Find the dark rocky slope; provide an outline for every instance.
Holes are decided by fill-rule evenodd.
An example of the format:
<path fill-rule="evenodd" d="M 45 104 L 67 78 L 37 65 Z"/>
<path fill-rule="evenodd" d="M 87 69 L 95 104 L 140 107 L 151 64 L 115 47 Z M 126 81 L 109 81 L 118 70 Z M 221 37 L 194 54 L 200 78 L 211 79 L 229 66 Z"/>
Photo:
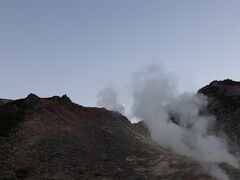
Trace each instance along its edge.
<path fill-rule="evenodd" d="M 227 80 L 219 81 L 214 81 L 208 85 L 199 90 L 198 92 L 207 96 L 209 100 L 208 111 L 211 114 L 215 115 L 216 119 L 216 127 L 219 132 L 225 132 L 229 138 L 231 140 L 240 145 L 240 82 L 233 81 L 229 79 L 225 79 Z"/>
<path fill-rule="evenodd" d="M 60 97 L 40 98 L 35 95 L 30 94 L 27 98 L 0 104 L 0 121 L 1 125 L 0 144 L 0 179 L 99 179 L 103 180 L 120 179 L 144 179 L 148 180 L 155 179 L 182 179 L 186 180 L 199 179 L 213 179 L 202 171 L 199 165 L 187 158 L 181 157 L 162 148 L 153 142 L 150 138 L 145 128 L 142 124 L 134 125 L 129 122 L 127 118 L 118 113 L 99 108 L 88 108 L 72 103 L 70 99 L 66 96 Z M 232 172 L 233 178 L 238 179 L 239 173 L 236 169 L 228 167 Z"/>
<path fill-rule="evenodd" d="M 3 105 L 7 103 L 13 101 L 9 99 L 0 99 L 0 105 Z"/>

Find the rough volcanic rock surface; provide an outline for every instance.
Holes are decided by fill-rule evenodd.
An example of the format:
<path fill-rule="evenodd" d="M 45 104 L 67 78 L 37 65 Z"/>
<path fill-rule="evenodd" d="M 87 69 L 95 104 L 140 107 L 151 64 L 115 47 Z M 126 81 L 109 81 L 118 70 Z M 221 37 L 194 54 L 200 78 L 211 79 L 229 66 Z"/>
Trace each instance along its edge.
<path fill-rule="evenodd" d="M 216 116 L 216 126 L 219 131 L 222 131 L 226 133 L 230 139 L 240 145 L 240 82 L 233 81 L 229 79 L 225 79 L 227 80 L 219 81 L 214 81 L 208 85 L 199 90 L 198 93 L 200 93 L 206 95 L 209 99 L 208 111 Z"/>
<path fill-rule="evenodd" d="M 200 179 L 205 180 L 214 178 L 202 172 L 201 167 L 191 160 L 177 155 L 166 150 L 158 145 L 150 139 L 142 125 L 134 125 L 129 122 L 127 118 L 118 113 L 109 111 L 101 108 L 91 108 L 85 107 L 72 103 L 70 99 L 66 96 L 60 97 L 40 98 L 31 93 L 27 98 L 13 101 L 0 105 L 0 120 L 1 124 L 0 147 L 0 179 L 99 179 L 103 180 L 122 179 L 136 179 L 140 180 L 163 179 L 185 180 Z"/>

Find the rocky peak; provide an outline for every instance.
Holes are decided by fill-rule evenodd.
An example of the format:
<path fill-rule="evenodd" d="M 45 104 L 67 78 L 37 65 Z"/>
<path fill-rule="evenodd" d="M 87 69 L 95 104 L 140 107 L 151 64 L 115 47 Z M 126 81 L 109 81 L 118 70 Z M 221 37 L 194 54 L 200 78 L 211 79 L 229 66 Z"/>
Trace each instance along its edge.
<path fill-rule="evenodd" d="M 216 80 L 212 82 L 208 85 L 199 90 L 198 93 L 200 93 L 212 98 L 220 97 L 225 96 L 236 96 L 240 95 L 240 82 L 234 81 L 230 79 L 226 79 L 222 81 L 216 81 Z"/>
<path fill-rule="evenodd" d="M 61 99 L 63 102 L 67 103 L 68 104 L 73 102 L 71 100 L 66 94 L 62 96 Z"/>
<path fill-rule="evenodd" d="M 27 99 L 38 99 L 40 98 L 36 95 L 32 93 L 30 93 L 27 97 Z"/>
<path fill-rule="evenodd" d="M 207 109 L 208 112 L 216 117 L 216 127 L 220 132 L 222 131 L 226 133 L 229 138 L 230 139 L 236 143 L 240 145 L 240 131 L 239 127 L 240 123 L 239 121 L 240 113 L 240 82 L 231 80 L 229 79 L 225 79 L 227 80 L 219 81 L 214 81 L 212 82 L 208 85 L 199 90 L 198 93 L 200 93 L 206 95 L 209 99 L 209 103 Z"/>

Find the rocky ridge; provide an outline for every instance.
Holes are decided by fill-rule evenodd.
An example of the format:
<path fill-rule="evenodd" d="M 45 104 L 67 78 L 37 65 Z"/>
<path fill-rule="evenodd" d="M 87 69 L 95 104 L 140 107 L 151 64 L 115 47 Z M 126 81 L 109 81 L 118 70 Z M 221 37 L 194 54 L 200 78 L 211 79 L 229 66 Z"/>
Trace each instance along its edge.
<path fill-rule="evenodd" d="M 136 129 L 136 125 L 130 123 L 127 118 L 116 112 L 112 112 L 102 108 L 91 108 L 85 107 L 75 104 L 66 96 L 60 97 L 56 96 L 49 98 L 40 98 L 36 95 L 30 94 L 27 98 L 9 102 L 0 106 L 1 135 L 0 142 L 0 179 L 102 179 L 184 179 L 213 179 L 202 171 L 198 164 L 191 160 L 177 155 L 161 147 L 151 140 L 150 136 L 146 134 L 140 126 Z"/>
<path fill-rule="evenodd" d="M 79 179 L 120 180 L 127 179 L 150 180 L 164 179 L 168 180 L 190 180 L 194 179 L 201 180 L 214 179 L 205 172 L 198 164 L 189 158 L 180 156 L 160 146 L 153 141 L 146 127 L 143 122 L 133 124 L 124 116 L 116 112 L 109 111 L 103 108 L 85 107 L 75 104 L 65 95 L 61 97 L 57 96 L 46 98 L 41 98 L 31 93 L 27 98 L 11 101 L 0 101 L 0 179 Z M 239 83 L 228 80 L 223 81 L 216 81 L 198 91 L 203 94 L 209 97 L 209 104 L 208 111 L 216 116 L 217 120 L 216 124 L 219 131 L 223 131 L 237 142 L 240 136 L 239 131 L 235 126 L 239 127 L 238 117 L 240 117 L 238 100 L 240 99 Z M 226 170 L 231 179 L 240 179 L 240 170 L 225 164 L 220 165 Z"/>

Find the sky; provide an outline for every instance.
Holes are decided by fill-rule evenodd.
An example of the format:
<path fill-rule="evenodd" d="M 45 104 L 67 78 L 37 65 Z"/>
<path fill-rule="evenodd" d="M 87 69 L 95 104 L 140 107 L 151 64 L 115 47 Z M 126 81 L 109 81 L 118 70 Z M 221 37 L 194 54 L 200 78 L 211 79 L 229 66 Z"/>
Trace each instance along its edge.
<path fill-rule="evenodd" d="M 13 99 L 25 97 L 32 92 L 42 97 L 67 94 L 73 101 L 86 106 L 94 106 L 96 101 L 96 93 L 109 84 L 113 84 L 121 89 L 127 86 L 132 73 L 136 71 L 143 66 L 153 63 L 160 63 L 167 71 L 172 73 L 181 79 L 181 88 L 187 91 L 195 91 L 214 80 L 230 78 L 234 80 L 240 80 L 240 22 L 240 0 L 234 0 L 153 0 L 149 1 L 144 0 L 32 0 L 0 0 L 0 77 L 1 97 Z"/>

